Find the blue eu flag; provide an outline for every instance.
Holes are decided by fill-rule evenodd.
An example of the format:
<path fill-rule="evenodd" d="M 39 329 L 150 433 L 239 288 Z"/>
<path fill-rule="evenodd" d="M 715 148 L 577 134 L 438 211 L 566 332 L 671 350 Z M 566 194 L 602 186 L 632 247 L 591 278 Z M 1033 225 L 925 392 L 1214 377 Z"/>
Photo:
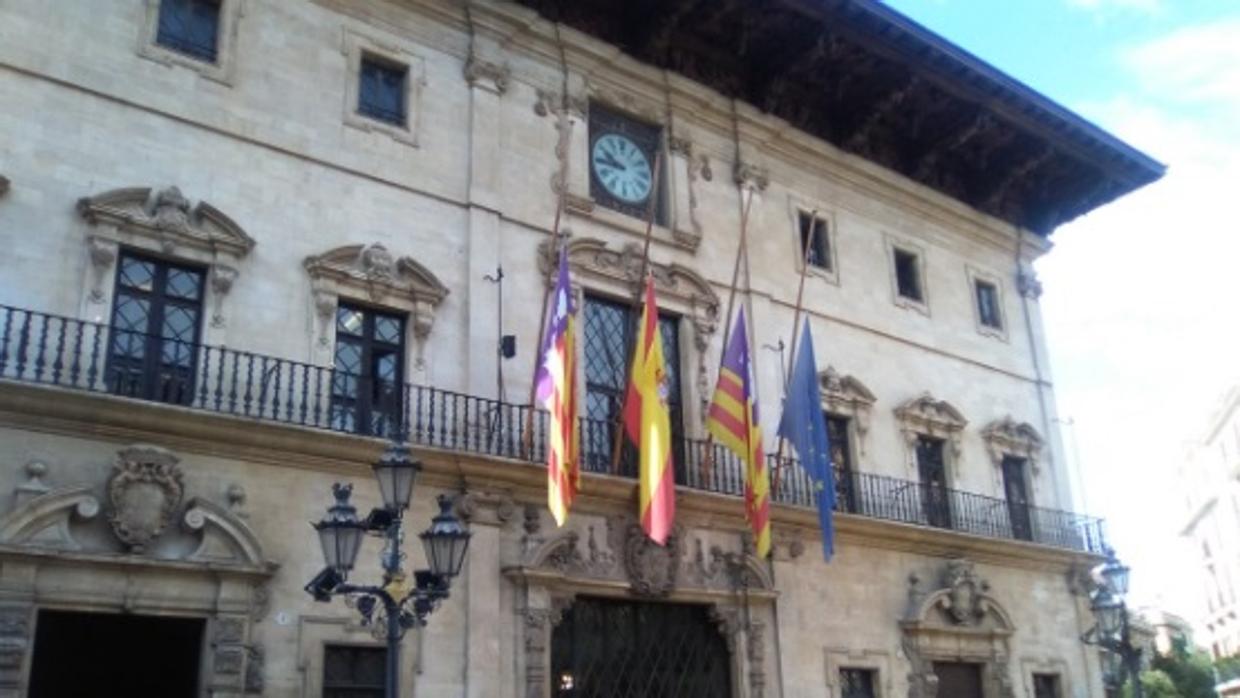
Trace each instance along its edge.
<path fill-rule="evenodd" d="M 834 552 L 833 529 L 833 513 L 835 502 L 835 488 L 825 416 L 821 405 L 816 366 L 808 317 L 806 318 L 788 388 L 778 434 L 790 442 L 809 477 L 817 506 L 822 533 L 824 558 L 829 561 Z"/>

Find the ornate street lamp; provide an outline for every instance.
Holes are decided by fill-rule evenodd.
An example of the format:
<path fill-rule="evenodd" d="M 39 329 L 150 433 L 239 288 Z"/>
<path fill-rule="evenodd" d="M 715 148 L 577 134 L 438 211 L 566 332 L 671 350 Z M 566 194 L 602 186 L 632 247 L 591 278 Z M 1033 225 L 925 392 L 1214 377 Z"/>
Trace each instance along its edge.
<path fill-rule="evenodd" d="M 1097 621 L 1096 625 L 1082 636 L 1082 641 L 1101 647 L 1100 658 L 1104 682 L 1109 689 L 1118 690 L 1129 676 L 1133 680 L 1133 698 L 1143 698 L 1143 690 L 1139 678 L 1142 649 L 1132 644 L 1128 610 L 1124 598 L 1128 590 L 1130 568 L 1120 562 L 1112 549 L 1106 548 L 1107 560 L 1092 571 L 1092 575 L 1098 586 L 1091 594 L 1091 608 Z"/>
<path fill-rule="evenodd" d="M 439 512 L 432 520 L 430 527 L 419 535 L 425 549 L 428 569 L 414 571 L 414 585 L 409 585 L 402 567 L 403 516 L 411 501 L 415 478 L 421 467 L 406 444 L 392 443 L 373 467 L 383 501 L 382 506 L 371 511 L 365 520 L 360 520 L 350 500 L 353 485 L 336 483 L 332 489 L 335 500 L 322 520 L 313 525 L 319 536 L 326 567 L 304 587 L 317 601 L 328 602 L 333 596 L 346 595 L 361 615 L 363 624 L 372 625 L 376 636 L 386 640 L 387 648 L 385 685 L 387 698 L 399 698 L 399 650 L 406 629 L 426 626 L 426 619 L 449 594 L 450 581 L 459 574 L 465 560 L 471 535 L 452 512 L 452 500 L 443 494 L 438 497 Z M 355 585 L 347 582 L 366 533 L 384 537 L 386 547 L 381 557 L 382 585 Z"/>

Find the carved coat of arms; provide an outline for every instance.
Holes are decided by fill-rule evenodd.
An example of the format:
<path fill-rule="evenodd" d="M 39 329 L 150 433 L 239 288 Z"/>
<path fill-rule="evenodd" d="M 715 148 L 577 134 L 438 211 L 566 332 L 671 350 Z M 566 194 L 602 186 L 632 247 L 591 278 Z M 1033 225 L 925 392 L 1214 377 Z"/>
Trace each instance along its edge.
<path fill-rule="evenodd" d="M 184 490 L 181 473 L 177 465 L 179 459 L 167 450 L 152 446 L 134 446 L 119 451 L 107 489 L 110 507 L 108 518 L 115 534 L 131 552 L 142 553 L 165 529 L 172 519 L 181 502 Z"/>

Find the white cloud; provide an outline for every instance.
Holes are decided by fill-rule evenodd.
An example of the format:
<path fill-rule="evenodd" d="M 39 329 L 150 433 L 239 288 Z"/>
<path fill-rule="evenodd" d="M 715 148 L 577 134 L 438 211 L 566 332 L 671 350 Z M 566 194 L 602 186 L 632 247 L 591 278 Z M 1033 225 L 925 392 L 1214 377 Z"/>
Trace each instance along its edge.
<path fill-rule="evenodd" d="M 1056 250 L 1038 264 L 1046 289 L 1043 304 L 1061 415 L 1074 418 L 1089 507 L 1108 518 L 1116 545 L 1134 566 L 1134 590 L 1143 600 L 1161 599 L 1171 607 L 1192 613 L 1198 588 L 1194 579 L 1181 573 L 1187 563 L 1177 532 L 1185 519 L 1174 476 L 1187 440 L 1198 434 L 1220 393 L 1240 378 L 1240 324 L 1234 321 L 1240 302 L 1240 218 L 1234 210 L 1240 178 L 1240 135 L 1231 125 L 1240 111 L 1240 53 L 1221 37 L 1240 31 L 1240 21 L 1183 29 L 1124 52 L 1122 62 L 1140 86 L 1134 93 L 1076 107 L 1102 125 L 1168 163 L 1166 178 L 1065 227 L 1055 234 Z"/>

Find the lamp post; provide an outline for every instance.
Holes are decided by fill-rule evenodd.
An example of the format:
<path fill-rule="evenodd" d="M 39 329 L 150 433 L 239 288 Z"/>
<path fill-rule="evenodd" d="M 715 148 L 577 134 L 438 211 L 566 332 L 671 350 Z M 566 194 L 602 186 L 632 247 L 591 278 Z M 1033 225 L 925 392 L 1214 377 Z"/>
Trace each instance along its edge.
<path fill-rule="evenodd" d="M 399 698 L 399 657 L 401 641 L 408 628 L 426 626 L 426 619 L 449 594 L 450 582 L 460 571 L 465 559 L 471 534 L 452 513 L 452 500 L 443 494 L 438 497 L 439 513 L 433 517 L 430 527 L 419 535 L 425 551 L 428 569 L 414 570 L 412 586 L 402 568 L 403 516 L 412 498 L 414 481 L 421 468 L 406 444 L 393 442 L 373 466 L 384 505 L 371 511 L 364 520 L 358 518 L 356 508 L 350 503 L 352 484 L 335 483 L 332 488 L 335 500 L 322 520 L 315 524 L 326 565 L 304 588 L 316 601 L 329 602 L 334 595 L 351 598 L 365 625 L 373 625 L 376 635 L 386 640 L 385 696 Z M 378 585 L 357 585 L 348 582 L 349 573 L 353 570 L 363 537 L 367 533 L 381 537 L 386 541 L 381 557 L 382 583 Z"/>
<path fill-rule="evenodd" d="M 1140 675 L 1142 649 L 1132 644 L 1130 619 L 1125 599 L 1128 589 L 1130 569 L 1119 561 L 1113 549 L 1107 548 L 1107 561 L 1094 569 L 1092 574 L 1098 586 L 1091 594 L 1091 607 L 1096 619 L 1096 625 L 1082 636 L 1083 641 L 1100 647 L 1104 683 L 1109 689 L 1118 690 L 1129 676 L 1133 680 L 1133 698 L 1143 698 L 1143 689 L 1140 682 Z"/>

